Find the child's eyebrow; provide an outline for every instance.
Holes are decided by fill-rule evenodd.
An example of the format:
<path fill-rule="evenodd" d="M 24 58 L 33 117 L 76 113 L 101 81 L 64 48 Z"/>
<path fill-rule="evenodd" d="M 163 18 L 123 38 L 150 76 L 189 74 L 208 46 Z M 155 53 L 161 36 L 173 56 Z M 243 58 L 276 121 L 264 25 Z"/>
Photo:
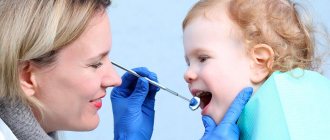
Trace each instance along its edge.
<path fill-rule="evenodd" d="M 195 47 L 197 48 L 193 48 L 187 55 L 184 56 L 187 57 L 201 54 L 202 53 L 209 53 L 210 51 L 206 48 L 202 47 L 204 48 L 200 47 Z"/>

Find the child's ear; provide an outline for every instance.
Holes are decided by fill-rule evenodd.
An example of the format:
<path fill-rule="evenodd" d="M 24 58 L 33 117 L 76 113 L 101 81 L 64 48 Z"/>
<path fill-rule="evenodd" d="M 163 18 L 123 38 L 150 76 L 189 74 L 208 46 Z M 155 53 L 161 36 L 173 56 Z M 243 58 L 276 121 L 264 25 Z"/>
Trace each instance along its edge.
<path fill-rule="evenodd" d="M 21 64 L 20 63 L 19 76 L 20 85 L 24 93 L 28 96 L 33 96 L 35 93 L 37 85 L 36 79 L 33 67 L 31 63 L 29 62 L 25 62 Z"/>
<path fill-rule="evenodd" d="M 263 81 L 271 73 L 274 59 L 274 51 L 269 45 L 263 44 L 259 44 L 254 46 L 250 49 L 251 59 L 252 57 L 251 70 L 251 76 L 250 78 L 251 82 L 257 84 Z"/>

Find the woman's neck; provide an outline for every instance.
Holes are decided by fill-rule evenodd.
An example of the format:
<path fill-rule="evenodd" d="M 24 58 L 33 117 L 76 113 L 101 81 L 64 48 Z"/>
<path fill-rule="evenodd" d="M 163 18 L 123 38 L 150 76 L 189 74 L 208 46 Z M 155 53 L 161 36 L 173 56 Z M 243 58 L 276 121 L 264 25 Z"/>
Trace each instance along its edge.
<path fill-rule="evenodd" d="M 38 139 L 47 140 L 51 140 L 53 139 L 49 136 L 47 134 L 42 128 L 35 117 L 34 116 L 29 106 L 28 106 L 21 102 L 15 102 L 11 103 L 7 100 L 1 100 L 0 103 L 0 116 L 2 119 L 12 131 L 14 134 L 18 139 L 31 140 L 40 140 Z"/>

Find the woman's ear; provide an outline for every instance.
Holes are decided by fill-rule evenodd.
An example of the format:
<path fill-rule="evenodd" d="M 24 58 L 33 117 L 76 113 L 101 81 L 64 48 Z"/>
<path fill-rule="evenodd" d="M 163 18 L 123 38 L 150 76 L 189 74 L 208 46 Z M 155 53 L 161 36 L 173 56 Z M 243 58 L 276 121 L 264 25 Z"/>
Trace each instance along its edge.
<path fill-rule="evenodd" d="M 254 46 L 250 49 L 251 59 L 252 57 L 251 70 L 251 82 L 257 84 L 265 80 L 270 73 L 271 73 L 274 59 L 274 51 L 269 45 L 263 44 L 259 44 Z"/>
<path fill-rule="evenodd" d="M 24 93 L 28 96 L 33 96 L 35 93 L 36 84 L 35 73 L 34 73 L 32 64 L 29 62 L 25 62 L 21 64 L 20 63 L 19 73 L 19 77 L 20 85 Z"/>

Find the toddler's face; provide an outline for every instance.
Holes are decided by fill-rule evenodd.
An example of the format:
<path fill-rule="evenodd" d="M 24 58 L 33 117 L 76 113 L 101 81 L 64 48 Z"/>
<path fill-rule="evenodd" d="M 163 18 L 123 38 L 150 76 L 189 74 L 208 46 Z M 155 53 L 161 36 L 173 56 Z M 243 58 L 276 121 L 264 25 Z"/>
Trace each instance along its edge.
<path fill-rule="evenodd" d="M 196 17 L 187 25 L 184 31 L 184 44 L 185 56 L 188 66 L 184 76 L 185 79 L 193 96 L 199 96 L 201 100 L 202 115 L 209 115 L 215 120 L 217 124 L 221 121 L 228 108 L 240 90 L 247 86 L 252 86 L 250 79 L 250 64 L 251 60 L 246 51 L 244 42 L 240 39 L 239 35 L 240 35 L 239 28 L 235 26 L 225 13 L 223 11 L 223 15 L 218 15 L 216 19 L 212 19 L 203 17 Z"/>

